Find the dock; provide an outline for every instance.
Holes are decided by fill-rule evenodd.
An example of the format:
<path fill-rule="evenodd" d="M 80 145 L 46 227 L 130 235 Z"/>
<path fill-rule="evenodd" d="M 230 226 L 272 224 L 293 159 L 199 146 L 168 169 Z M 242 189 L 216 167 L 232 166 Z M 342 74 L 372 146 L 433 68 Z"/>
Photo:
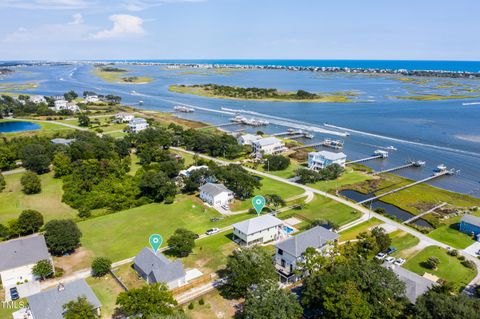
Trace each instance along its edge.
<path fill-rule="evenodd" d="M 215 128 L 224 127 L 226 126 L 237 125 L 237 123 L 233 123 L 229 122 L 230 123 L 225 123 L 214 125 L 212 125 L 204 126 L 197 129 L 201 130 L 199 129 Z"/>
<path fill-rule="evenodd" d="M 346 162 L 347 165 L 350 164 L 358 163 L 367 161 L 375 159 L 383 159 L 388 158 L 388 153 L 387 151 L 377 150 L 374 153 L 374 155 L 369 157 L 351 161 Z"/>
<path fill-rule="evenodd" d="M 323 142 L 320 142 L 316 143 L 306 144 L 304 145 L 290 148 L 290 150 L 298 150 L 311 147 L 313 148 L 323 145 Z"/>
<path fill-rule="evenodd" d="M 412 167 L 422 167 L 426 164 L 425 163 L 424 161 L 413 161 L 406 164 L 380 171 L 374 172 L 373 171 L 372 175 L 376 175 L 391 172 L 396 171 L 407 168 Z"/>
<path fill-rule="evenodd" d="M 402 222 L 404 224 L 410 223 L 428 214 L 433 212 L 438 209 L 439 209 L 444 206 L 448 204 L 449 203 L 444 202 L 434 207 L 427 211 L 413 217 L 409 219 Z"/>
<path fill-rule="evenodd" d="M 414 186 L 423 183 L 427 182 L 445 175 L 451 175 L 453 171 L 451 170 L 443 170 L 445 171 L 438 172 L 426 178 L 409 184 L 398 188 L 387 192 L 367 199 L 357 202 L 357 204 L 363 204 L 374 201 L 380 198 L 400 191 Z"/>

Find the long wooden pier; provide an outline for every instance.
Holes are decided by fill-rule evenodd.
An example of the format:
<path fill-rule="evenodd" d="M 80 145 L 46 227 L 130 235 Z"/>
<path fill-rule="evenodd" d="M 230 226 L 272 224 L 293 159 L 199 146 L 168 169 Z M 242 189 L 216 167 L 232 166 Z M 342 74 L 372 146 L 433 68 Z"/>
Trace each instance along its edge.
<path fill-rule="evenodd" d="M 374 175 L 391 172 L 406 168 L 413 167 L 422 167 L 416 162 L 413 161 L 409 163 L 399 166 L 384 170 L 380 171 L 372 172 L 372 175 Z"/>
<path fill-rule="evenodd" d="M 427 211 L 413 217 L 409 219 L 402 222 L 404 224 L 410 223 L 428 214 L 433 212 L 438 209 L 448 204 L 449 203 L 444 202 L 434 207 Z"/>
<path fill-rule="evenodd" d="M 310 147 L 315 147 L 320 146 L 324 143 L 323 142 L 319 142 L 317 143 L 305 144 L 305 145 L 289 148 L 292 150 L 297 150 Z"/>
<path fill-rule="evenodd" d="M 434 179 L 451 173 L 452 172 L 448 170 L 444 170 L 444 171 L 433 174 L 433 175 L 421 180 L 412 183 L 398 188 L 379 195 L 357 202 L 357 204 L 362 204 L 366 203 L 371 202 L 380 198 L 400 191 L 411 187 Z"/>
<path fill-rule="evenodd" d="M 384 158 L 384 156 L 380 154 L 381 155 L 376 155 L 365 158 L 360 159 L 346 162 L 347 165 L 350 164 L 363 162 L 375 159 Z"/>
<path fill-rule="evenodd" d="M 221 127 L 234 125 L 238 125 L 238 123 L 234 123 L 230 122 L 229 123 L 225 123 L 214 125 L 212 125 L 204 126 L 197 129 L 201 130 L 199 129 L 215 128 Z"/>

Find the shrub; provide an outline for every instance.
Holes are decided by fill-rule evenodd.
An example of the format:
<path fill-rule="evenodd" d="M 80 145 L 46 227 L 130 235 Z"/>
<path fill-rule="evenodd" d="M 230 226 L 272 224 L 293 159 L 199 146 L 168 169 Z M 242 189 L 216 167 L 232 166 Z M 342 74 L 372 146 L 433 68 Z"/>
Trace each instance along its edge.
<path fill-rule="evenodd" d="M 0 192 L 2 192 L 6 185 L 6 183 L 3 175 L 0 172 Z"/>
<path fill-rule="evenodd" d="M 454 249 L 450 250 L 447 252 L 450 256 L 457 257 L 459 255 L 458 250 Z"/>
<path fill-rule="evenodd" d="M 425 266 L 428 268 L 433 270 L 437 268 L 440 262 L 440 261 L 437 257 L 433 256 L 430 256 L 425 263 Z"/>
<path fill-rule="evenodd" d="M 194 308 L 194 304 L 192 303 L 190 303 L 188 307 L 188 309 L 193 310 Z"/>
<path fill-rule="evenodd" d="M 470 260 L 464 260 L 466 261 L 462 261 L 461 264 L 465 267 L 471 269 L 475 269 L 476 266 L 474 262 Z"/>
<path fill-rule="evenodd" d="M 382 215 L 386 213 L 386 212 L 385 208 L 379 207 L 374 210 L 374 211 L 379 214 L 383 214 Z"/>
<path fill-rule="evenodd" d="M 457 259 L 461 261 L 465 261 L 466 257 L 465 259 L 465 256 L 458 256 Z"/>
<path fill-rule="evenodd" d="M 37 174 L 33 172 L 26 172 L 21 178 L 22 191 L 27 195 L 32 194 L 36 194 L 41 192 L 41 183 L 39 178 Z"/>
<path fill-rule="evenodd" d="M 93 261 L 91 266 L 92 270 L 92 276 L 95 277 L 102 277 L 109 273 L 110 269 L 111 271 L 111 266 L 112 262 L 107 258 L 103 257 L 96 257 Z"/>
<path fill-rule="evenodd" d="M 199 305 L 204 305 L 205 303 L 204 299 L 202 297 L 199 301 Z"/>

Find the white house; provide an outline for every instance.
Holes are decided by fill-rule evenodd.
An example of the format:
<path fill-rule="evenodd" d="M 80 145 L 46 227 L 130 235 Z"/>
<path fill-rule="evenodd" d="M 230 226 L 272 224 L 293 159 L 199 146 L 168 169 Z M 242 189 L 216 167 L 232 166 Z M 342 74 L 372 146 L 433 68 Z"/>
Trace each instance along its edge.
<path fill-rule="evenodd" d="M 192 172 L 197 170 L 204 169 L 208 169 L 208 166 L 204 165 L 200 165 L 202 166 L 190 166 L 188 169 L 182 170 L 179 172 L 179 175 L 187 177 L 189 177 Z"/>
<path fill-rule="evenodd" d="M 234 194 L 231 190 L 227 189 L 224 185 L 216 183 L 206 183 L 199 188 L 200 192 L 200 198 L 205 202 L 213 206 L 219 207 L 228 205 L 234 198 Z"/>
<path fill-rule="evenodd" d="M 252 143 L 261 139 L 262 139 L 262 137 L 258 135 L 249 134 L 246 134 L 239 136 L 237 139 L 238 144 L 243 145 L 241 146 L 248 145 L 252 145 Z"/>
<path fill-rule="evenodd" d="M 293 282 L 298 280 L 301 278 L 294 272 L 297 268 L 297 262 L 302 261 L 303 260 L 303 256 L 307 248 L 311 247 L 322 251 L 328 243 L 336 241 L 339 237 L 339 235 L 321 226 L 317 226 L 294 236 L 289 238 L 281 242 L 276 245 L 275 266 L 282 280 L 288 282 Z"/>
<path fill-rule="evenodd" d="M 149 248 L 143 248 L 135 257 L 133 266 L 137 273 L 150 284 L 157 283 L 165 283 L 170 290 L 181 286 L 186 283 L 186 274 L 182 262 L 179 260 L 172 261 L 167 258 L 160 252 L 155 253 Z"/>
<path fill-rule="evenodd" d="M 130 129 L 133 133 L 137 133 L 146 129 L 150 126 L 149 125 L 145 119 L 141 118 L 133 118 L 129 123 L 128 125 Z"/>
<path fill-rule="evenodd" d="M 261 157 L 264 155 L 272 155 L 279 154 L 283 152 L 287 149 L 282 141 L 275 137 L 269 137 L 265 138 L 262 138 L 256 141 L 252 141 L 253 151 L 257 157 Z"/>
<path fill-rule="evenodd" d="M 284 225 L 283 221 L 271 215 L 264 215 L 257 217 L 234 224 L 233 229 L 234 240 L 240 243 L 240 244 L 248 246 L 256 244 L 260 244 L 279 239 L 286 236 L 283 226 Z"/>
<path fill-rule="evenodd" d="M 29 101 L 36 104 L 45 103 L 46 103 L 46 100 L 44 96 L 40 95 L 33 95 L 29 97 Z"/>
<path fill-rule="evenodd" d="M 315 170 L 324 169 L 324 168 L 333 164 L 337 164 L 345 168 L 346 160 L 346 156 L 343 152 L 337 153 L 326 151 L 320 151 L 318 152 L 312 152 L 308 153 L 308 168 Z"/>
<path fill-rule="evenodd" d="M 85 102 L 90 103 L 94 103 L 100 101 L 99 97 L 96 95 L 87 95 L 85 98 Z"/>
<path fill-rule="evenodd" d="M 134 115 L 129 113 L 123 113 L 123 112 L 115 115 L 115 118 L 118 123 L 127 123 L 133 120 L 134 119 Z"/>
<path fill-rule="evenodd" d="M 43 235 L 36 235 L 12 240 L 0 244 L 0 278 L 5 289 L 15 286 L 20 283 L 29 282 L 33 281 L 37 279 L 32 273 L 32 269 L 35 264 L 41 260 L 49 260 L 54 265 L 50 255 Z"/>

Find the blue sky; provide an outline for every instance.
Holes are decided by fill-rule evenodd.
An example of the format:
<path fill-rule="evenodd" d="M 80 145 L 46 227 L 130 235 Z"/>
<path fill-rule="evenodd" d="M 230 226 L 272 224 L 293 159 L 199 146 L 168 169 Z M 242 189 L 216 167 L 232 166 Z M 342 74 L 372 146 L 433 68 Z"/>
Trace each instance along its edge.
<path fill-rule="evenodd" d="M 480 18 L 480 1 L 472 0 L 276 0 L 0 0 L 0 60 L 31 59 L 67 60 L 82 59 L 198 59 L 206 58 L 287 59 L 402 59 L 445 60 L 480 60 Z"/>

